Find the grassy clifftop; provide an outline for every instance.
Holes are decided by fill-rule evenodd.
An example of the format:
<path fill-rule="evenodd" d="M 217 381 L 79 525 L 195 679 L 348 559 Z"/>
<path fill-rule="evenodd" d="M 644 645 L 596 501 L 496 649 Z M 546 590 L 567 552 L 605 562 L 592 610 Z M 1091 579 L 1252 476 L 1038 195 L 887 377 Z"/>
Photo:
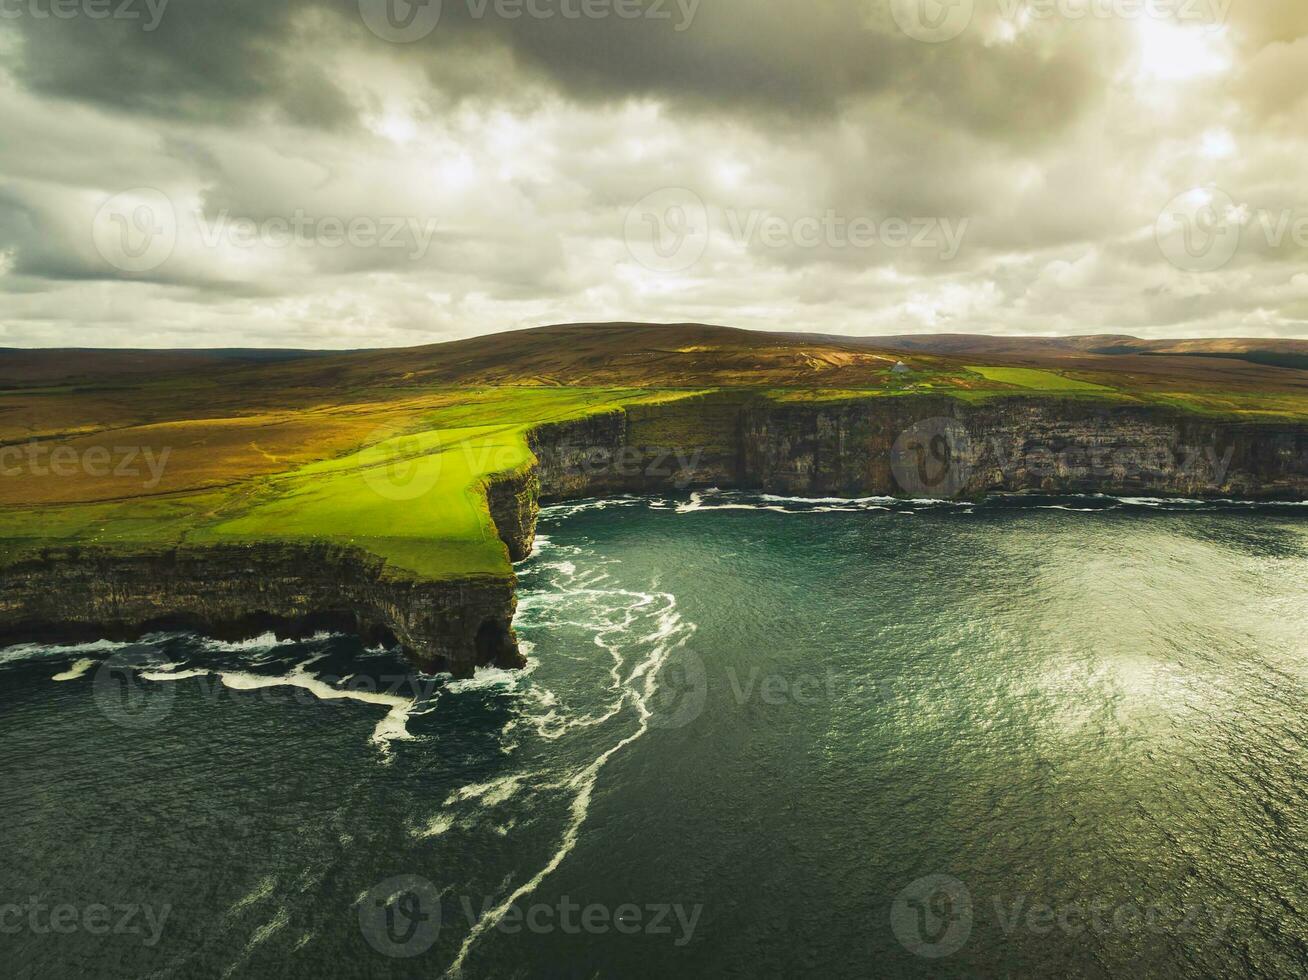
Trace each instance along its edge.
<path fill-rule="evenodd" d="M 525 434 L 536 425 L 683 397 L 687 394 L 631 390 L 498 388 L 430 391 L 394 400 L 378 392 L 375 401 L 354 401 L 347 407 L 304 407 L 293 418 L 263 413 L 102 430 L 63 439 L 53 435 L 11 445 L 0 518 L 0 545 L 11 556 L 53 545 L 92 545 L 126 549 L 270 541 L 324 541 L 357 547 L 385 558 L 396 570 L 433 578 L 509 572 L 506 552 L 490 520 L 484 485 L 494 475 L 525 469 L 532 461 Z"/>
<path fill-rule="evenodd" d="M 879 349 L 870 341 L 749 333 L 694 325 L 658 328 L 627 324 L 549 329 L 413 350 L 293 357 L 253 363 L 229 357 L 158 355 L 157 370 L 149 370 L 150 354 L 99 359 L 95 352 L 64 352 L 62 366 L 46 358 L 28 383 L 12 372 L 0 394 L 0 549 L 10 558 L 52 546 L 99 546 L 132 551 L 192 544 L 323 541 L 352 546 L 383 557 L 397 574 L 436 579 L 472 575 L 509 575 L 508 555 L 491 522 L 484 489 L 491 476 L 525 469 L 533 462 L 526 436 L 536 426 L 634 406 L 681 401 L 712 392 L 784 402 L 816 402 L 932 394 L 974 401 L 1003 396 L 1077 398 L 1153 404 L 1205 414 L 1308 420 L 1308 372 L 1189 357 L 1186 371 L 1166 370 L 1159 357 L 1079 359 L 1072 370 L 1056 362 L 983 363 L 936 354 Z"/>

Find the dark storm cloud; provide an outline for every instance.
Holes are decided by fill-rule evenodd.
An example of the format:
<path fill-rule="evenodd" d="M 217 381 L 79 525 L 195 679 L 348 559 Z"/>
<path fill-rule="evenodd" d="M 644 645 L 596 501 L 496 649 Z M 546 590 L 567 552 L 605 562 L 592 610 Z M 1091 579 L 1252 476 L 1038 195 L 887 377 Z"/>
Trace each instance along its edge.
<path fill-rule="evenodd" d="M 508 97 L 533 78 L 575 99 L 593 102 L 650 96 L 705 111 L 799 120 L 830 117 L 852 99 L 880 95 L 956 125 L 997 136 L 1045 134 L 1073 118 L 1093 93 L 1105 58 L 1086 43 L 1040 48 L 1026 44 L 991 46 L 977 30 L 944 47 L 918 43 L 897 30 L 884 4 L 865 0 L 813 0 L 800 6 L 763 0 L 644 0 L 644 9 L 664 17 L 505 17 L 495 0 L 444 0 L 439 25 L 415 44 L 393 44 L 369 32 L 355 0 L 153 0 L 132 0 L 140 18 L 15 18 L 26 42 L 18 75 L 34 91 L 144 114 L 222 121 L 272 106 L 294 122 L 323 127 L 339 126 L 354 114 L 348 93 L 331 77 L 330 57 L 344 50 L 425 64 L 434 82 L 460 95 Z M 479 70 L 498 53 L 509 55 L 497 75 Z M 545 9 L 579 6 L 579 0 L 537 0 Z"/>
<path fill-rule="evenodd" d="M 667 23 L 608 18 L 587 22 L 513 20 L 484 22 L 526 63 L 576 97 L 597 100 L 652 95 L 708 110 L 744 111 L 758 117 L 781 113 L 796 119 L 831 116 L 859 97 L 883 95 L 929 117 L 994 135 L 1045 133 L 1074 118 L 1093 91 L 1103 55 L 1084 44 L 1041 50 L 1033 45 L 989 46 L 980 31 L 970 32 L 947 46 L 923 44 L 898 31 L 884 4 L 846 0 L 816 0 L 799 6 L 763 0 L 705 0 L 684 32 Z M 466 17 L 467 5 L 454 3 L 441 24 Z"/>
<path fill-rule="evenodd" d="M 110 0 L 110 9 L 123 16 L 49 16 L 50 0 L 10 0 L 20 14 L 7 20 L 24 38 L 17 75 L 31 90 L 111 108 L 154 115 L 217 121 L 229 119 L 271 103 L 296 120 L 325 126 L 349 117 L 348 101 L 314 59 L 312 49 L 297 46 L 291 11 L 302 4 L 278 0 L 129 0 Z"/>

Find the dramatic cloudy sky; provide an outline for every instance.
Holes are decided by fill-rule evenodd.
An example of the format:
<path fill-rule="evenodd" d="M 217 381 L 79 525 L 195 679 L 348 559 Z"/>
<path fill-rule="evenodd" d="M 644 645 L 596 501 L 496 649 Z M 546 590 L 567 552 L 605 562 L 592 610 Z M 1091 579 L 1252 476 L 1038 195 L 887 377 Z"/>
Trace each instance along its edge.
<path fill-rule="evenodd" d="M 1308 337 L 1308 2 L 1301 0 L 439 0 L 411 7 L 406 0 L 0 0 L 0 345 L 349 347 L 416 344 L 571 319 L 698 320 L 757 327 L 871 334 L 936 331 Z"/>

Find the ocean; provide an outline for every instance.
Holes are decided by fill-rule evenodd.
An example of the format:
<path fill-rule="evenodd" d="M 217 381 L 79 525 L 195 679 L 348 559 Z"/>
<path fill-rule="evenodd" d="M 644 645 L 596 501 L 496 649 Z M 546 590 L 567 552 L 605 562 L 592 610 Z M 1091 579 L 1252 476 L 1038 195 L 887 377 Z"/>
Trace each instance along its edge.
<path fill-rule="evenodd" d="M 1305 975 L 1308 971 L 1308 508 L 1089 497 L 998 499 L 987 502 L 803 501 L 742 493 L 570 503 L 544 511 L 537 551 L 522 567 L 518 632 L 531 661 L 525 673 L 485 670 L 469 681 L 415 674 L 399 653 L 342 636 L 222 643 L 183 633 L 73 647 L 23 646 L 0 651 L 0 852 L 0 963 L 15 977 L 789 977 Z"/>

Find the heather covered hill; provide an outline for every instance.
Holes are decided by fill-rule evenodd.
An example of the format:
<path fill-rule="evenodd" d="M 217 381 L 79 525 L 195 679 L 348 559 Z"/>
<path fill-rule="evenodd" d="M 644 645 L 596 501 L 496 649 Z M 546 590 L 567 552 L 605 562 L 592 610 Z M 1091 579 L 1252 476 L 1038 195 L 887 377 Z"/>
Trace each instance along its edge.
<path fill-rule="evenodd" d="M 1244 390 L 1308 391 L 1308 341 L 1243 339 L 1151 341 L 1122 336 L 1055 338 L 938 334 L 880 337 L 845 337 L 795 332 L 750 331 L 702 324 L 593 323 L 557 325 L 411 348 L 350 351 L 231 351 L 0 350 L 0 383 L 10 388 L 116 383 L 189 375 L 246 386 L 245 397 L 259 397 L 254 388 L 278 386 L 288 390 L 359 385 L 578 385 L 628 387 L 734 387 L 866 388 L 883 386 L 887 372 L 900 360 L 946 380 L 977 364 L 1034 366 L 1063 371 L 1118 375 L 1123 389 L 1224 386 Z M 971 379 L 958 377 L 958 387 L 971 387 Z"/>

